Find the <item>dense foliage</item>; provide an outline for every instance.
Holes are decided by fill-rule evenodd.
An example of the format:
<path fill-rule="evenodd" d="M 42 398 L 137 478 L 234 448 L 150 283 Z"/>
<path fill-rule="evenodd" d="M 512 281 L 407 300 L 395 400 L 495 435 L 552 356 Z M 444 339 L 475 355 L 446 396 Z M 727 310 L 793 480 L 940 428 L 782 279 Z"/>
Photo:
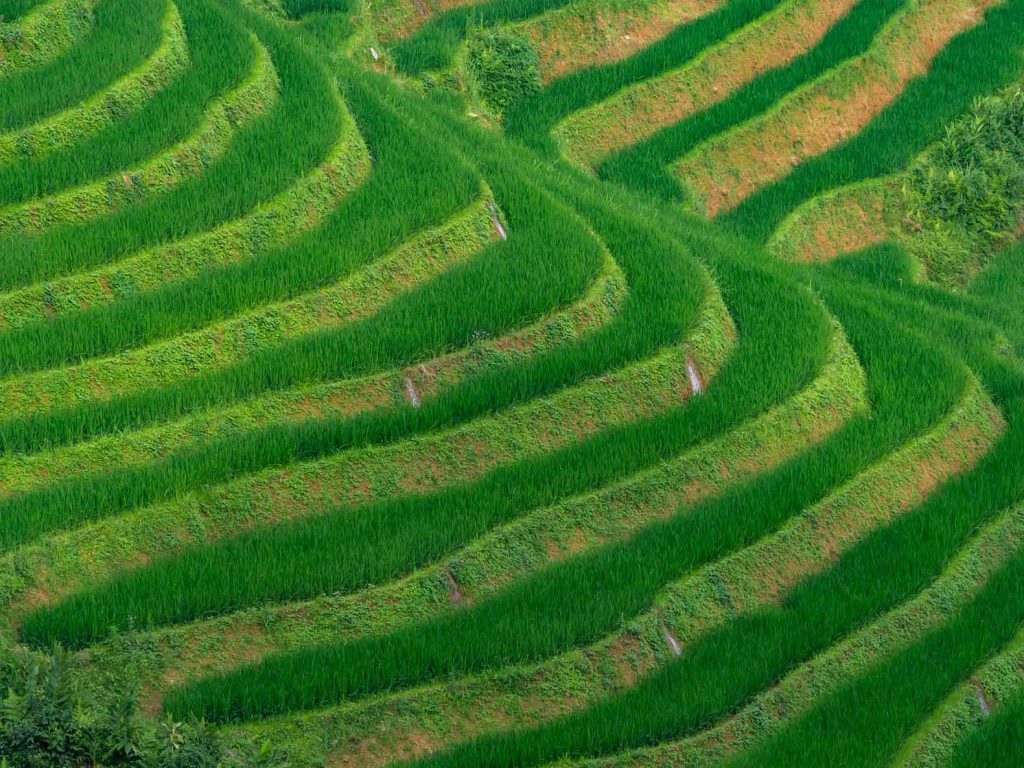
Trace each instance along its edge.
<path fill-rule="evenodd" d="M 908 222 L 916 236 L 911 238 L 913 250 L 921 258 L 933 279 L 948 286 L 962 284 L 979 269 L 993 249 L 1004 246 L 1018 235 L 1024 219 L 1024 88 L 1017 88 L 1003 94 L 978 100 L 971 113 L 948 127 L 941 141 L 911 168 L 906 189 L 909 203 Z"/>
<path fill-rule="evenodd" d="M 468 39 L 467 74 L 470 86 L 490 109 L 499 114 L 503 114 L 519 101 L 540 89 L 541 82 L 538 55 L 528 40 L 511 32 L 482 30 L 476 32 Z"/>
<path fill-rule="evenodd" d="M 271 764 L 269 750 L 253 761 L 228 753 L 215 732 L 206 724 L 198 721 L 180 722 L 169 718 L 155 726 L 139 714 L 136 703 L 137 689 L 120 681 L 101 689 L 84 685 L 75 657 L 60 649 L 46 653 L 14 648 L 0 651 L 0 752 L 5 768 L 161 768 L 245 768 Z"/>

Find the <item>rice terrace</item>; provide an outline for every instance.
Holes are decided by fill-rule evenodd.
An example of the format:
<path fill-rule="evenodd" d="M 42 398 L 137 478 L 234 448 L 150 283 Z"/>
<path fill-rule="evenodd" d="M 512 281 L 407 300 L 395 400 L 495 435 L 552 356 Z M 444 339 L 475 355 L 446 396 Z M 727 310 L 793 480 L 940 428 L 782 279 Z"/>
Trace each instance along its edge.
<path fill-rule="evenodd" d="M 0 0 L 0 765 L 4 768 L 762 768 L 1004 768 L 1024 766 L 1024 0 Z"/>

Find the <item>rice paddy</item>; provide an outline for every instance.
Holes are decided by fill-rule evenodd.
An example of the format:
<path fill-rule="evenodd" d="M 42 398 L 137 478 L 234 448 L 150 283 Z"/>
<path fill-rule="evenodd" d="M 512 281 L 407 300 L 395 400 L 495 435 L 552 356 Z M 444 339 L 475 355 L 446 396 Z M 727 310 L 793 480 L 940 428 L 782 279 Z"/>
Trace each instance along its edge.
<path fill-rule="evenodd" d="M 1024 0 L 0 0 L 0 683 L 0 755 L 6 767 L 659 768 L 666 766 L 1014 766 L 1024 763 L 1024 244 Z"/>

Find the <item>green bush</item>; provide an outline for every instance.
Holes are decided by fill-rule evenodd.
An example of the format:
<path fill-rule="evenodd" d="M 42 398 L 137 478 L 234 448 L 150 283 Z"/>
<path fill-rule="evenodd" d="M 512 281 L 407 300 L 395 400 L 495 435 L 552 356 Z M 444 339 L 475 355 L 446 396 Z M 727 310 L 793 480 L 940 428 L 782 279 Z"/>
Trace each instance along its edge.
<path fill-rule="evenodd" d="M 470 89 L 492 110 L 498 114 L 503 114 L 518 101 L 540 89 L 541 83 L 539 60 L 536 52 L 528 40 L 510 31 L 477 31 L 469 37 L 467 55 L 467 70 Z"/>
<path fill-rule="evenodd" d="M 1019 88 L 1006 94 L 977 101 L 971 113 L 948 127 L 943 140 L 911 169 L 906 187 L 912 248 L 922 259 L 932 279 L 949 285 L 961 284 L 982 266 L 987 255 L 1017 235 L 1024 215 L 1024 89 Z M 964 264 L 952 264 L 954 258 L 963 258 L 966 245 L 972 254 Z M 940 246 L 947 242 L 954 247 L 945 252 Z"/>
<path fill-rule="evenodd" d="M 22 648 L 0 649 L 0 764 L 4 768 L 232 768 L 271 764 L 270 750 L 251 760 L 226 753 L 216 732 L 203 722 L 184 723 L 168 720 L 156 728 L 139 716 L 136 701 L 138 692 L 113 683 L 100 694 L 87 691 L 82 687 L 74 656 L 59 649 L 49 654 L 35 653 Z"/>

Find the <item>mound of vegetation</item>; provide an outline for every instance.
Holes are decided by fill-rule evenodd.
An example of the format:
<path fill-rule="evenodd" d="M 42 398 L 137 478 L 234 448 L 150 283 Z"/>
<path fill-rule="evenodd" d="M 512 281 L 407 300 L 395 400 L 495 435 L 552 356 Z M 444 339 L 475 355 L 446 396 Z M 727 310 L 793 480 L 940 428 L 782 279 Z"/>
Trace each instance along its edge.
<path fill-rule="evenodd" d="M 912 249 L 925 265 L 931 278 L 944 285 L 962 286 L 981 269 L 996 249 L 1005 247 L 1019 237 L 1024 223 L 1024 89 L 1016 88 L 1003 94 L 978 100 L 971 113 L 950 125 L 936 147 L 928 152 L 911 170 L 906 186 L 909 211 L 908 222 L 913 228 Z"/>

